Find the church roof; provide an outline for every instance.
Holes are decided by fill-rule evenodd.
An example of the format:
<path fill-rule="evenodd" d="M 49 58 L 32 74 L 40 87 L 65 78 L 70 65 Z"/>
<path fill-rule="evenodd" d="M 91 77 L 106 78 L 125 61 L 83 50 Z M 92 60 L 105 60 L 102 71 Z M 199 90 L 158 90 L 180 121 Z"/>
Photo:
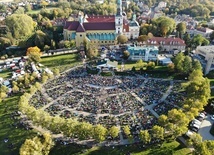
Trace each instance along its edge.
<path fill-rule="evenodd" d="M 88 30 L 115 30 L 115 23 L 113 22 L 103 22 L 97 23 L 99 22 L 95 23 L 83 23 L 85 29 Z"/>
<path fill-rule="evenodd" d="M 115 20 L 115 16 L 113 15 L 99 15 L 93 16 L 95 15 L 88 15 L 86 19 L 87 19 L 88 22 L 114 22 Z"/>
<path fill-rule="evenodd" d="M 85 30 L 82 24 L 79 24 L 78 29 L 77 27 L 76 32 L 85 32 Z"/>
<path fill-rule="evenodd" d="M 79 21 L 72 21 L 70 22 L 66 22 L 65 27 L 64 25 L 64 29 L 66 29 L 72 31 L 83 32 L 89 30 L 115 30 L 115 22 L 91 22 L 93 23 L 87 22 L 82 24 L 81 25 Z"/>

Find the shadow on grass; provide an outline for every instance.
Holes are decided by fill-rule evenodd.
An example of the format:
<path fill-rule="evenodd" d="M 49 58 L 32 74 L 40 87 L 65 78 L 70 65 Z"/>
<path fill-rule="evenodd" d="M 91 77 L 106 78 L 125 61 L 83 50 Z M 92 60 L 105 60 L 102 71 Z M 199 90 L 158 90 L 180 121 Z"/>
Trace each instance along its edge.
<path fill-rule="evenodd" d="M 15 127 L 14 124 L 15 124 L 19 121 L 18 118 L 13 118 L 11 114 L 15 111 L 18 110 L 18 104 L 19 98 L 21 94 L 17 94 L 16 96 L 13 96 L 5 99 L 0 105 L 0 155 L 9 155 L 14 154 L 12 155 L 17 155 L 19 154 L 19 150 L 21 146 L 24 142 L 26 138 L 30 138 L 34 136 L 35 134 L 35 132 L 31 130 L 26 130 L 22 128 L 18 127 Z M 6 143 L 4 141 L 4 139 L 7 138 L 10 140 Z M 9 147 L 11 146 L 12 143 L 13 145 L 13 147 Z"/>

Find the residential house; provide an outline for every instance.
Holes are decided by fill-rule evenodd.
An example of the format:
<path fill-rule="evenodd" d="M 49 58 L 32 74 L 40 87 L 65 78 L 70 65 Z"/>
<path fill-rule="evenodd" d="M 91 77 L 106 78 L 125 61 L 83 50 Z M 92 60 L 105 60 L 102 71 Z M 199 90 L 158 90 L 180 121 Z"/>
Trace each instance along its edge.
<path fill-rule="evenodd" d="M 164 51 L 172 51 L 176 50 L 181 51 L 185 51 L 185 47 L 186 47 L 185 41 L 179 38 L 173 37 L 153 37 L 149 39 L 148 39 L 146 43 L 144 43 L 144 44 L 152 46 L 155 46 L 159 48 Z"/>

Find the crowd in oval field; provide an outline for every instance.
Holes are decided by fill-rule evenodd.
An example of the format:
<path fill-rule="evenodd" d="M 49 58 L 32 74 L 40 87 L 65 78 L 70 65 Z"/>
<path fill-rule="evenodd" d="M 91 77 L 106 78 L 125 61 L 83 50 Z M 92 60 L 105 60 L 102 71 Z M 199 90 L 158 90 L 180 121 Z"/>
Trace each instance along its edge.
<path fill-rule="evenodd" d="M 126 76 L 128 77 L 120 76 L 106 77 L 98 75 L 89 75 L 84 67 L 79 67 L 65 73 L 58 77 L 49 81 L 43 85 L 44 93 L 36 92 L 30 100 L 30 104 L 37 108 L 37 109 L 42 108 L 53 116 L 60 116 L 66 118 L 76 118 L 80 121 L 85 121 L 94 124 L 101 124 L 108 128 L 114 125 L 121 126 L 129 125 L 132 136 L 137 140 L 139 139 L 139 134 L 140 130 L 151 129 L 157 122 L 157 117 L 148 109 L 144 107 L 152 105 L 152 110 L 157 113 L 157 115 L 165 114 L 173 108 L 179 108 L 179 103 L 184 99 L 185 95 L 183 91 L 178 91 L 181 87 L 180 82 L 174 82 L 172 88 L 170 88 L 171 84 L 171 80 L 157 79 L 140 76 Z M 170 92 L 163 102 L 161 100 L 165 93 L 170 89 Z M 122 130 L 121 130 L 123 137 L 127 138 Z M 44 94 L 50 96 L 49 100 Z"/>

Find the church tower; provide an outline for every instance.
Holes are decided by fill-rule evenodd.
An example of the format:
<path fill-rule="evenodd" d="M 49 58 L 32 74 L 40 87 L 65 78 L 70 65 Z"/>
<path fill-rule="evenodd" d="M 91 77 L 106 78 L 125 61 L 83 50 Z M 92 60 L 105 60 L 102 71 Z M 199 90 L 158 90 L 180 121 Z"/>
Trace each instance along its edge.
<path fill-rule="evenodd" d="M 117 12 L 115 16 L 115 27 L 116 33 L 117 35 L 122 34 L 123 30 L 123 23 L 122 8 L 122 1 L 121 0 L 117 0 Z"/>

